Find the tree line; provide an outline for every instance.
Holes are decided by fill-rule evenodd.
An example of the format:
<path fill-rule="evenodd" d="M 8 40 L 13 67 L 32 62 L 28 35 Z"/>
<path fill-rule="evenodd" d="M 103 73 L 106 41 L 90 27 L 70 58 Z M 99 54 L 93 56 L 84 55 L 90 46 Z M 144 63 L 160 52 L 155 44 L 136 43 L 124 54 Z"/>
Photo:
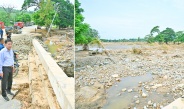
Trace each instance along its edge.
<path fill-rule="evenodd" d="M 162 31 L 159 28 L 159 26 L 154 26 L 156 27 L 153 27 L 148 35 L 147 35 L 143 38 L 137 37 L 139 38 L 122 39 L 112 39 L 114 40 L 108 39 L 100 39 L 104 42 L 142 42 L 153 43 L 158 42 L 159 44 L 163 44 L 163 43 L 167 44 L 172 42 L 172 43 L 176 44 L 175 43 L 179 44 L 184 42 L 184 31 L 179 31 L 175 32 L 174 29 L 168 27 Z"/>
<path fill-rule="evenodd" d="M 31 22 L 32 18 L 32 12 L 25 11 L 15 10 L 14 7 L 5 6 L 1 6 L 0 9 L 0 16 L 1 14 L 0 18 L 0 21 L 4 22 L 6 26 L 10 26 L 14 25 L 14 22 L 26 22 L 24 23 L 29 22 Z M 10 9 L 11 7 L 11 11 Z M 3 7 L 5 8 L 2 8 Z"/>
<path fill-rule="evenodd" d="M 164 43 L 168 44 L 169 42 L 178 43 L 178 44 L 184 42 L 184 31 L 179 31 L 175 32 L 174 29 L 170 28 L 169 27 L 165 29 L 162 31 L 160 31 L 159 26 L 156 26 L 152 28 L 150 32 L 151 33 L 145 36 L 145 40 L 149 43 L 159 42 L 157 43 L 161 44 Z"/>

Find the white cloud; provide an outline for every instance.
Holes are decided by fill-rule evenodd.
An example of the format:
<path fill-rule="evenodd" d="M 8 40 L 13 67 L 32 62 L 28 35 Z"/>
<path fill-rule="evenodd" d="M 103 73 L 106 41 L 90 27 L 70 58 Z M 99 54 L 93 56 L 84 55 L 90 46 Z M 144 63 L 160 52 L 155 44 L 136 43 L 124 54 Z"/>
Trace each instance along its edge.
<path fill-rule="evenodd" d="M 22 5 L 24 2 L 24 0 L 0 0 L 0 5 L 6 4 L 15 6 L 16 8 L 16 9 L 20 10 L 22 6 Z M 73 4 L 74 4 L 74 0 L 70 0 Z M 35 8 L 31 8 L 28 10 L 33 10 Z"/>
<path fill-rule="evenodd" d="M 8 5 L 12 5 L 16 7 L 16 9 L 21 9 L 22 3 L 23 5 L 24 0 L 0 0 L 0 5 L 5 5 L 3 4 Z"/>

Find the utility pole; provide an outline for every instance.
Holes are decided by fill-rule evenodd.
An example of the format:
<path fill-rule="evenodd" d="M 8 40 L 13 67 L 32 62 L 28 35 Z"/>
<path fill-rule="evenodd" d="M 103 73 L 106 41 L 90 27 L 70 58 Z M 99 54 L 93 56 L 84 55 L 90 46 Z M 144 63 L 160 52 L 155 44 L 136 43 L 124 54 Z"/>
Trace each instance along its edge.
<path fill-rule="evenodd" d="M 58 7 L 59 3 L 56 3 L 56 7 L 57 6 L 55 14 L 52 21 L 48 31 L 46 37 L 47 37 L 50 32 L 50 30 L 55 19 L 56 15 L 58 11 L 59 5 Z"/>

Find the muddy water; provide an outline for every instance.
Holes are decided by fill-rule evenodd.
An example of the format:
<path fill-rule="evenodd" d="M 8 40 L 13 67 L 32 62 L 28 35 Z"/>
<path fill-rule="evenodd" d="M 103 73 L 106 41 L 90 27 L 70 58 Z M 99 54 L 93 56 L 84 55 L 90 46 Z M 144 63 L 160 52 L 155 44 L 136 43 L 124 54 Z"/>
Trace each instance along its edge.
<path fill-rule="evenodd" d="M 115 50 L 126 49 L 139 48 L 143 47 L 142 45 L 136 45 L 138 44 L 133 45 L 121 44 L 105 44 L 104 47 L 108 50 Z M 89 50 L 95 50 L 99 48 L 99 46 L 98 45 L 94 46 L 96 45 L 91 45 L 90 47 L 89 45 Z M 83 46 L 79 45 L 77 45 L 74 47 L 78 49 L 76 50 L 80 50 L 79 51 L 83 49 Z M 144 47 L 149 48 L 151 46 L 144 46 Z"/>
<path fill-rule="evenodd" d="M 125 92 L 120 91 L 124 88 L 128 89 L 132 89 L 138 86 L 138 85 L 140 81 L 144 82 L 151 81 L 152 79 L 152 75 L 150 74 L 146 74 L 146 75 L 134 77 L 126 77 L 121 79 L 121 82 L 118 83 L 113 86 L 109 89 L 107 91 L 108 99 L 107 97 L 107 102 L 104 106 L 103 109 L 121 109 L 129 107 L 130 103 L 131 104 L 133 100 L 132 98 L 138 93 L 133 91 L 134 92 L 128 93 L 127 91 Z"/>
<path fill-rule="evenodd" d="M 105 45 L 105 48 L 111 50 L 125 49 L 139 48 L 143 47 L 140 45 L 124 45 L 118 44 L 120 45 Z"/>
<path fill-rule="evenodd" d="M 141 88 L 143 92 L 148 93 L 149 96 L 145 98 L 140 97 L 141 94 L 137 91 L 134 90 L 135 89 L 137 89 L 140 81 L 143 82 L 148 82 L 153 80 L 153 76 L 151 74 L 147 74 L 145 75 L 133 77 L 125 77 L 121 79 L 121 82 L 117 83 L 111 87 L 111 88 L 107 90 L 107 101 L 105 105 L 104 104 L 103 109 L 127 109 L 128 107 L 132 107 L 141 108 L 147 105 L 148 101 L 151 100 L 157 103 L 164 101 L 168 100 L 166 99 L 171 99 L 172 97 L 171 95 L 163 94 L 165 93 L 149 92 L 145 92 L 147 91 L 143 88 L 145 87 L 140 87 L 140 90 Z M 126 91 L 127 92 L 122 92 L 122 89 L 125 88 L 128 90 L 133 88 L 133 92 L 129 93 Z M 138 100 L 141 102 L 138 104 L 136 104 L 135 101 Z M 138 99 L 135 99 L 135 96 L 138 96 Z"/>

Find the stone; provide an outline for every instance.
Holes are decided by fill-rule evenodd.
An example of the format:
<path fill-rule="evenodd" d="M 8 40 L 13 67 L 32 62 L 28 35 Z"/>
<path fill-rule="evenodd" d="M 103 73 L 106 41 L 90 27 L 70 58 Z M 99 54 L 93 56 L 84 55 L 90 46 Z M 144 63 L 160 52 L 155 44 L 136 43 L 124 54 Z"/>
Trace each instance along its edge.
<path fill-rule="evenodd" d="M 153 107 L 156 108 L 157 106 L 156 102 L 155 104 L 154 102 Z"/>
<path fill-rule="evenodd" d="M 178 84 L 178 87 L 183 88 L 184 86 L 184 84 Z"/>
<path fill-rule="evenodd" d="M 166 80 L 168 79 L 168 76 L 166 75 L 162 78 Z"/>
<path fill-rule="evenodd" d="M 124 92 L 128 89 L 124 88 L 123 87 L 122 92 Z"/>
<path fill-rule="evenodd" d="M 151 100 L 149 101 L 148 102 L 148 106 L 152 106 L 153 104 Z"/>
<path fill-rule="evenodd" d="M 120 81 L 120 78 L 116 78 L 116 81 Z"/>
<path fill-rule="evenodd" d="M 138 100 L 137 99 L 135 103 L 138 104 L 141 102 Z"/>
<path fill-rule="evenodd" d="M 134 90 L 130 89 L 128 91 L 129 93 L 133 91 Z"/>
<path fill-rule="evenodd" d="M 143 109 L 147 109 L 147 107 L 145 105 Z"/>
<path fill-rule="evenodd" d="M 140 84 L 142 84 L 141 80 L 139 83 Z"/>
<path fill-rule="evenodd" d="M 114 74 L 113 73 L 112 77 L 116 78 L 120 76 L 118 74 Z"/>
<path fill-rule="evenodd" d="M 142 95 L 143 98 L 146 98 L 148 95 L 147 94 L 143 92 Z"/>
<path fill-rule="evenodd" d="M 110 82 L 109 81 L 108 86 L 112 86 L 112 83 Z"/>
<path fill-rule="evenodd" d="M 138 96 L 134 96 L 135 99 L 140 98 Z"/>

